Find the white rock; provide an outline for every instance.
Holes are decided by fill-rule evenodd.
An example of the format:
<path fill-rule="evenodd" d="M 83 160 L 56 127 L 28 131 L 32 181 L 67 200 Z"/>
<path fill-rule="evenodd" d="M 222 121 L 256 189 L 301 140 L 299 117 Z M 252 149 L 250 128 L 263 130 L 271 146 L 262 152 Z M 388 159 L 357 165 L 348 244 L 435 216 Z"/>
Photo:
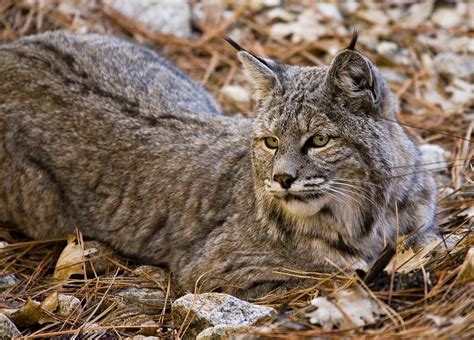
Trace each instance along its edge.
<path fill-rule="evenodd" d="M 326 19 L 334 20 L 339 21 L 343 18 L 338 8 L 335 4 L 320 2 L 315 5 L 316 11 L 320 13 Z"/>
<path fill-rule="evenodd" d="M 467 81 L 474 82 L 474 58 L 469 55 L 462 55 L 449 52 L 438 54 L 434 59 L 434 63 L 436 71 L 443 76 L 450 78 L 460 78 Z"/>
<path fill-rule="evenodd" d="M 468 53 L 474 53 L 474 39 L 467 36 L 455 37 L 447 33 L 443 30 L 439 30 L 435 38 L 431 36 L 426 34 L 420 34 L 417 41 L 421 44 L 429 46 L 432 49 L 438 52 L 445 52 Z"/>
<path fill-rule="evenodd" d="M 68 317 L 73 313 L 79 313 L 81 306 L 80 300 L 74 296 L 62 294 L 58 294 L 58 312 L 59 316 L 64 317 Z"/>
<path fill-rule="evenodd" d="M 181 324 L 186 318 L 187 322 L 191 321 L 192 323 L 189 328 L 190 336 L 195 336 L 206 328 L 222 325 L 237 327 L 251 326 L 263 318 L 272 316 L 276 311 L 272 308 L 253 304 L 245 301 L 240 300 L 230 295 L 218 293 L 205 293 L 203 294 L 188 294 L 176 300 L 172 306 L 172 313 L 175 324 Z"/>
<path fill-rule="evenodd" d="M 264 0 L 262 1 L 265 8 L 266 7 L 272 7 L 281 6 L 281 2 L 283 2 L 280 0 Z"/>
<path fill-rule="evenodd" d="M 4 314 L 0 313 L 0 339 L 14 339 L 12 338 L 21 336 L 21 334 L 13 322 L 8 319 Z"/>
<path fill-rule="evenodd" d="M 421 1 L 410 6 L 407 13 L 398 20 L 404 27 L 411 28 L 415 28 L 419 25 L 425 22 L 430 16 L 433 10 L 434 0 L 424 0 L 426 1 Z"/>
<path fill-rule="evenodd" d="M 380 67 L 379 69 L 382 74 L 383 77 L 386 81 L 400 84 L 405 82 L 408 78 L 403 74 L 392 69 L 393 68 Z"/>
<path fill-rule="evenodd" d="M 282 8 L 275 8 L 266 12 L 266 15 L 269 20 L 273 20 L 278 19 L 283 21 L 288 22 L 295 20 L 295 15 L 292 13 Z"/>
<path fill-rule="evenodd" d="M 248 91 L 244 88 L 240 86 L 234 85 L 227 85 L 229 86 L 224 86 L 221 90 L 221 92 L 226 100 L 227 100 L 234 103 L 239 103 L 247 105 L 251 102 L 251 97 Z"/>
<path fill-rule="evenodd" d="M 250 0 L 248 3 L 252 9 L 257 10 L 264 8 L 274 7 L 279 6 L 281 6 L 281 0 Z M 243 3 L 243 1 L 240 2 Z"/>
<path fill-rule="evenodd" d="M 296 21 L 288 23 L 277 23 L 271 26 L 270 33 L 271 36 L 278 39 L 282 39 L 291 35 L 291 41 L 294 43 L 298 43 L 302 41 L 309 41 L 307 42 L 315 41 L 327 32 L 328 28 L 318 23 L 318 18 L 321 18 L 321 15 L 313 10 L 305 10 L 300 14 L 299 14 Z"/>
<path fill-rule="evenodd" d="M 207 328 L 199 333 L 196 338 L 196 340 L 209 340 L 230 339 L 234 339 L 239 336 L 236 334 L 240 331 L 244 332 L 245 328 L 238 327 L 226 325 L 218 325 L 213 327 Z"/>
<path fill-rule="evenodd" d="M 452 82 L 452 84 L 446 87 L 445 90 L 450 96 L 450 101 L 456 104 L 469 106 L 474 105 L 474 84 L 470 82 L 455 78 Z"/>
<path fill-rule="evenodd" d="M 384 13 L 384 11 L 374 8 L 369 8 L 357 12 L 357 16 L 373 24 L 378 25 L 388 25 L 389 21 L 389 17 Z"/>
<path fill-rule="evenodd" d="M 448 326 L 460 324 L 466 321 L 466 317 L 459 316 L 457 317 L 451 318 L 444 316 L 440 316 L 432 314 L 427 314 L 426 317 L 434 322 L 437 327 L 446 327 Z"/>
<path fill-rule="evenodd" d="M 411 63 L 409 56 L 408 50 L 404 49 L 400 49 L 395 43 L 387 41 L 383 41 L 378 44 L 376 49 L 379 54 L 383 56 L 389 61 L 394 64 L 403 65 L 410 65 Z"/>
<path fill-rule="evenodd" d="M 353 13 L 354 12 L 360 7 L 360 3 L 358 1 L 354 0 L 347 0 L 343 1 L 338 1 L 338 5 L 339 9 L 344 15 L 348 15 Z"/>
<path fill-rule="evenodd" d="M 455 9 L 451 8 L 441 7 L 434 12 L 432 16 L 432 21 L 437 24 L 443 28 L 447 29 L 452 28 L 459 26 L 463 23 L 463 19 L 461 14 Z"/>
<path fill-rule="evenodd" d="M 181 38 L 191 38 L 191 10 L 188 1 L 184 0 L 104 0 L 104 3 L 110 6 L 125 16 L 132 18 L 147 26 L 150 30 L 167 34 L 171 34 Z"/>
<path fill-rule="evenodd" d="M 419 171 L 427 170 L 431 171 L 442 171 L 447 169 L 448 164 L 445 157 L 448 153 L 446 150 L 439 146 L 434 144 L 425 144 L 420 146 L 420 149 L 422 153 L 423 161 L 423 166 L 418 167 L 421 168 L 416 170 Z"/>

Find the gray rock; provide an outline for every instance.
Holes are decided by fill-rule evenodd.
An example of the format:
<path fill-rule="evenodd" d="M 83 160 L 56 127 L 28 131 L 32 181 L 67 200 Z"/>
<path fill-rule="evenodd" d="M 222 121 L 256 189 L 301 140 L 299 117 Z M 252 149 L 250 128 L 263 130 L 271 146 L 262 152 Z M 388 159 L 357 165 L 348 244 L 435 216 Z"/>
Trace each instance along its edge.
<path fill-rule="evenodd" d="M 133 270 L 131 274 L 133 276 L 140 277 L 152 282 L 156 284 L 159 288 L 163 289 L 167 289 L 167 282 L 169 278 L 169 272 L 165 269 L 149 265 L 142 265 Z"/>
<path fill-rule="evenodd" d="M 439 146 L 434 144 L 426 144 L 419 146 L 422 153 L 423 161 L 424 165 L 420 167 L 417 171 L 424 171 L 422 170 L 431 171 L 442 171 L 447 170 L 448 163 L 446 161 L 446 157 L 445 157 L 448 153 L 446 150 Z"/>
<path fill-rule="evenodd" d="M 116 260 L 117 258 L 112 248 L 103 243 L 98 241 L 93 240 L 91 241 L 85 241 L 83 246 L 86 253 L 90 253 L 89 260 L 86 264 L 86 270 L 88 276 L 92 276 L 104 274 L 117 267 L 106 258 L 110 258 Z"/>
<path fill-rule="evenodd" d="M 4 314 L 0 313 L 0 339 L 12 339 L 12 338 L 21 336 L 21 334 L 17 328 L 12 321 L 10 321 Z"/>
<path fill-rule="evenodd" d="M 9 274 L 11 275 L 4 276 L 0 278 L 0 290 L 6 289 L 7 288 L 17 283 L 20 280 L 13 274 Z"/>
<path fill-rule="evenodd" d="M 64 317 L 68 317 L 73 313 L 78 313 L 81 309 L 81 303 L 79 299 L 78 298 L 71 295 L 62 294 L 58 294 L 58 312 L 59 316 Z"/>
<path fill-rule="evenodd" d="M 399 84 L 403 83 L 408 80 L 408 77 L 405 75 L 392 69 L 393 68 L 380 67 L 379 69 L 382 74 L 382 75 L 386 81 L 393 83 L 399 83 Z"/>
<path fill-rule="evenodd" d="M 399 48 L 397 44 L 389 41 L 383 41 L 378 44 L 376 49 L 378 53 L 386 59 L 390 64 L 397 65 L 403 65 L 407 66 L 411 64 L 409 53 L 407 49 Z"/>
<path fill-rule="evenodd" d="M 230 102 L 245 105 L 250 105 L 251 101 L 251 97 L 249 92 L 244 88 L 240 86 L 236 85 L 228 85 L 221 88 L 221 92 L 224 97 L 224 99 Z"/>
<path fill-rule="evenodd" d="M 9 274 L 11 275 L 1 276 L 0 277 L 0 290 L 7 288 L 17 283 L 20 280 L 13 274 Z M 8 244 L 7 242 L 1 241 L 0 242 L 0 249 L 5 248 Z M 3 254 L 7 255 L 9 253 L 6 251 L 2 251 L 2 255 Z"/>
<path fill-rule="evenodd" d="M 461 55 L 449 52 L 438 54 L 434 59 L 434 63 L 436 71 L 441 75 L 449 79 L 454 78 L 460 78 L 469 82 L 474 82 L 474 58 L 469 55 Z"/>
<path fill-rule="evenodd" d="M 160 32 L 173 35 L 182 38 L 191 38 L 191 10 L 187 0 L 156 0 L 152 1 L 146 0 L 105 0 L 104 2 L 125 16 L 136 20 L 146 26 L 151 30 L 156 32 Z"/>
<path fill-rule="evenodd" d="M 440 7 L 435 10 L 432 16 L 432 21 L 440 26 L 445 29 L 448 29 L 461 26 L 464 22 L 463 13 L 458 10 L 457 8 L 447 7 Z M 467 8 L 462 9 L 467 13 Z"/>
<path fill-rule="evenodd" d="M 176 325 L 180 325 L 185 321 L 191 323 L 185 336 L 195 337 L 202 331 L 207 328 L 222 325 L 234 327 L 240 327 L 251 326 L 263 318 L 272 316 L 276 312 L 273 308 L 252 304 L 248 302 L 240 300 L 230 295 L 218 293 L 206 293 L 202 294 L 188 294 L 176 300 L 172 306 L 172 314 Z"/>
<path fill-rule="evenodd" d="M 226 325 L 220 325 L 208 328 L 202 331 L 197 335 L 196 340 L 210 340 L 233 339 L 253 339 L 258 337 L 249 334 L 245 334 L 245 331 L 249 329 L 248 327 L 238 327 Z"/>
<path fill-rule="evenodd" d="M 130 309 L 130 307 L 137 307 L 144 312 L 150 312 L 154 310 L 160 313 L 164 306 L 165 300 L 165 294 L 162 290 L 158 289 L 138 288 L 132 287 L 123 289 L 112 294 L 115 300 L 117 297 L 121 298 L 119 304 L 120 305 L 125 308 Z"/>

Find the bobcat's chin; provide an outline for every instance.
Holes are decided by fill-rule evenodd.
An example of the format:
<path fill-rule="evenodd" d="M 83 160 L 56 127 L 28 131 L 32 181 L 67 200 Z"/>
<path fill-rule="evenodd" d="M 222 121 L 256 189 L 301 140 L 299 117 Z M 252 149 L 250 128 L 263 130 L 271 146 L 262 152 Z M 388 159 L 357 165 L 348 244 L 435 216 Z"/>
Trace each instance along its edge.
<path fill-rule="evenodd" d="M 310 217 L 315 215 L 326 205 L 326 200 L 322 197 L 313 197 L 306 199 L 295 199 L 291 198 L 286 198 L 282 200 L 282 204 L 284 208 L 288 213 L 301 217 Z"/>

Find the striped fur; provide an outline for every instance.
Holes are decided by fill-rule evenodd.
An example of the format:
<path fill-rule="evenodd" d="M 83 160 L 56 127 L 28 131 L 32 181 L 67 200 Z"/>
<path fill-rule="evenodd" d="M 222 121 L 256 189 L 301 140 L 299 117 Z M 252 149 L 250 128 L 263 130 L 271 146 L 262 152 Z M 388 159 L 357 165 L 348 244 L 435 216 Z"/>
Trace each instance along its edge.
<path fill-rule="evenodd" d="M 374 65 L 358 52 L 350 49 L 341 51 L 329 67 L 302 67 L 282 65 L 270 60 L 257 58 L 243 50 L 238 53 L 253 84 L 257 85 L 259 113 L 255 120 L 224 117 L 208 92 L 151 50 L 116 39 L 94 35 L 76 36 L 63 33 L 48 33 L 0 45 L 0 220 L 14 224 L 33 238 L 49 238 L 72 233 L 77 227 L 87 237 L 105 242 L 124 254 L 147 263 L 169 267 L 177 283 L 185 289 L 193 290 L 198 279 L 202 290 L 221 290 L 246 298 L 260 296 L 275 288 L 286 289 L 305 283 L 273 272 L 282 267 L 311 271 L 332 271 L 337 267 L 350 269 L 372 261 L 387 243 L 393 243 L 398 227 L 400 235 L 412 233 L 417 243 L 436 232 L 434 223 L 435 193 L 433 179 L 426 173 L 413 174 L 421 160 L 418 148 L 398 125 L 385 119 L 395 120 L 394 99 Z M 307 140 L 316 134 L 332 137 L 326 147 L 312 148 Z M 290 189 L 283 189 L 273 176 L 282 173 L 295 177 Z M 274 135 L 281 143 L 276 151 L 267 148 L 261 138 Z"/>

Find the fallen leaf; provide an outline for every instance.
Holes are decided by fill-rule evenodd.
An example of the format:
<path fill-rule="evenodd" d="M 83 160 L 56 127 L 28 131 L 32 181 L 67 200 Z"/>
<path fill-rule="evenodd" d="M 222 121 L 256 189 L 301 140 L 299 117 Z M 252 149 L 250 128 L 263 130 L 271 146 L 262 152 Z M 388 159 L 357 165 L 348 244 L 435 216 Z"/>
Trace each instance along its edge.
<path fill-rule="evenodd" d="M 405 274 L 420 268 L 428 262 L 430 258 L 428 255 L 431 251 L 439 245 L 439 240 L 434 240 L 434 241 L 425 246 L 426 247 L 421 248 L 415 253 L 411 247 L 406 250 L 399 251 L 385 268 L 385 271 L 390 274 L 392 274 L 394 270 L 399 273 Z"/>
<path fill-rule="evenodd" d="M 58 307 L 60 307 L 60 301 L 57 292 L 54 292 L 49 295 L 40 303 L 30 298 L 26 302 L 15 315 L 15 324 L 16 324 L 22 327 L 27 327 L 38 324 L 42 324 L 54 322 L 57 320 L 47 313 L 53 313 L 57 311 Z"/>
<path fill-rule="evenodd" d="M 81 245 L 76 242 L 76 237 L 71 234 L 68 238 L 68 243 L 60 255 L 56 265 L 53 277 L 59 280 L 65 280 L 69 279 L 72 275 L 76 274 L 83 275 L 84 273 L 84 268 L 85 256 L 90 254 L 96 252 L 96 249 L 92 248 L 85 251 L 82 249 Z"/>
<path fill-rule="evenodd" d="M 306 314 L 311 324 L 318 324 L 322 326 L 324 330 L 330 330 L 335 327 L 342 329 L 364 326 L 375 322 L 380 316 L 384 314 L 377 303 L 364 291 L 357 287 L 339 291 L 330 299 L 327 297 L 318 297 L 312 300 L 310 303 L 318 309 Z"/>
<path fill-rule="evenodd" d="M 471 247 L 468 252 L 465 259 L 463 264 L 462 265 L 461 270 L 459 275 L 459 279 L 462 281 L 473 281 L 474 279 L 474 247 Z"/>
<path fill-rule="evenodd" d="M 14 322 L 17 326 L 24 327 L 28 327 L 37 324 L 40 319 L 43 315 L 41 311 L 40 303 L 30 298 L 28 298 L 27 302 L 23 305 L 15 316 L 15 322 Z"/>
<path fill-rule="evenodd" d="M 58 296 L 57 292 L 53 292 L 52 294 L 48 295 L 42 303 L 41 302 L 40 308 L 44 311 L 50 312 L 51 313 L 55 311 L 58 307 L 59 303 Z M 42 312 L 41 311 L 41 316 L 38 321 L 39 324 L 42 324 L 55 321 L 57 320 L 46 313 Z"/>

